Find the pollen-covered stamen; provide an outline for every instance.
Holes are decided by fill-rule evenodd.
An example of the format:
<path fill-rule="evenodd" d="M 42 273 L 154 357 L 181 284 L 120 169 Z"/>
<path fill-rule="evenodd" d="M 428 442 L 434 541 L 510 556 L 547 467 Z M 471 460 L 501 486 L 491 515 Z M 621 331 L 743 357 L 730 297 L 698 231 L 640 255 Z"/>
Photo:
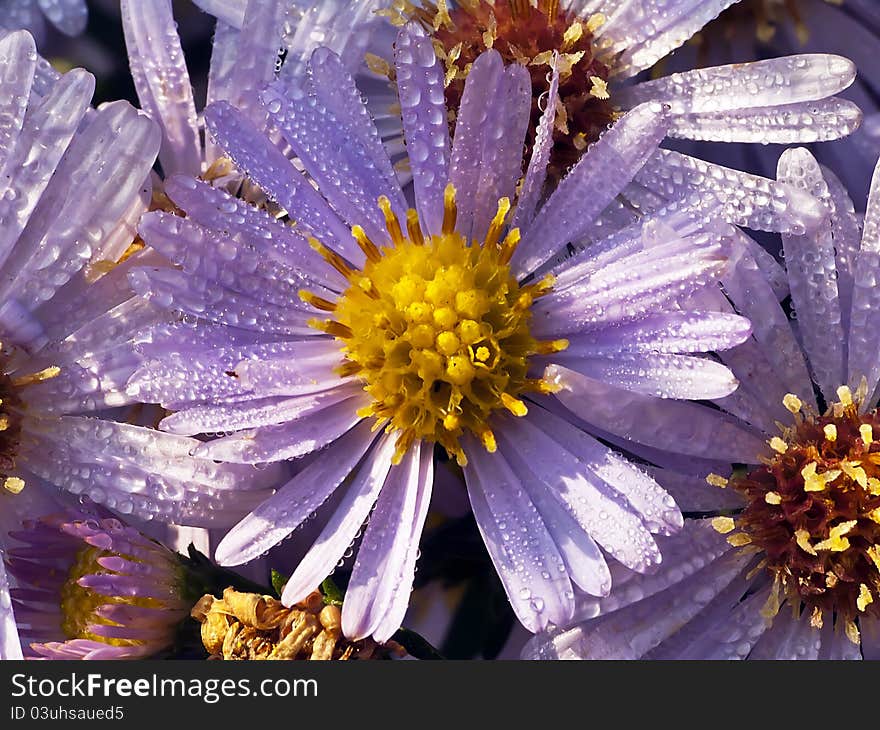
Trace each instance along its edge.
<path fill-rule="evenodd" d="M 808 411 L 796 396 L 786 396 L 785 405 L 794 415 L 794 424 L 769 441 L 770 451 L 762 457 L 763 465 L 742 476 L 733 476 L 729 484 L 745 497 L 747 505 L 739 516 L 724 519 L 724 532 L 738 531 L 730 543 L 758 548 L 784 595 L 819 612 L 832 611 L 841 618 L 850 638 L 858 634 L 853 622 L 861 613 L 880 617 L 880 602 L 873 601 L 880 593 L 880 444 L 873 436 L 880 423 L 877 410 L 862 414 L 859 406 L 865 395 L 862 388 L 855 395 L 845 386 L 838 390 L 839 401 L 832 403 L 823 415 Z"/>
<path fill-rule="evenodd" d="M 13 494 L 21 493 L 26 484 L 20 477 L 9 474 L 15 470 L 17 454 L 21 436 L 21 427 L 24 405 L 20 389 L 53 376 L 48 373 L 56 375 L 61 371 L 57 368 L 52 368 L 33 375 L 13 378 L 5 374 L 0 374 L 0 481 L 5 492 Z M 0 354 L 0 368 L 6 359 Z"/>
<path fill-rule="evenodd" d="M 414 210 L 407 213 L 407 238 L 387 201 L 380 200 L 388 231 L 388 246 L 379 247 L 356 228 L 353 235 L 367 254 L 363 269 L 346 271 L 350 286 L 335 303 L 305 292 L 300 296 L 323 311 L 333 311 L 332 320 L 313 319 L 312 325 L 340 340 L 345 360 L 338 371 L 341 376 L 357 375 L 374 401 L 358 415 L 383 419 L 387 431 L 398 433 L 396 460 L 418 439 L 439 443 L 463 465 L 466 461 L 459 439 L 466 433 L 474 434 L 488 451 L 496 450 L 496 439 L 488 420 L 497 410 L 523 417 L 529 409 L 522 396 L 528 392 L 552 392 L 554 385 L 529 376 L 531 356 L 559 352 L 568 346 L 567 340 L 537 341 L 530 333 L 531 303 L 551 290 L 554 281 L 549 277 L 521 288 L 507 266 L 520 236 L 511 230 L 499 244 L 511 203 L 503 198 L 484 242 L 470 242 L 455 230 L 457 213 L 454 188 L 450 185 L 445 190 L 442 232 L 425 240 Z M 336 256 L 319 244 L 314 247 L 338 269 Z"/>
<path fill-rule="evenodd" d="M 597 14 L 581 17 L 561 7 L 558 0 L 466 0 L 458 2 L 450 9 L 446 2 L 413 4 L 406 0 L 393 0 L 385 10 L 379 11 L 397 25 L 413 20 L 418 21 L 433 38 L 436 53 L 446 66 L 446 94 L 448 107 L 454 111 L 459 108 L 467 75 L 479 55 L 490 47 L 500 53 L 506 64 L 517 63 L 526 67 L 531 75 L 533 93 L 531 122 L 527 139 L 527 156 L 532 148 L 549 87 L 550 70 L 554 57 L 558 58 L 560 77 L 556 126 L 548 173 L 551 180 L 559 180 L 615 117 L 607 83 L 611 70 L 607 61 L 599 58 L 601 49 L 594 34 L 605 22 L 604 16 Z M 373 56 L 370 67 L 380 72 L 385 67 Z"/>

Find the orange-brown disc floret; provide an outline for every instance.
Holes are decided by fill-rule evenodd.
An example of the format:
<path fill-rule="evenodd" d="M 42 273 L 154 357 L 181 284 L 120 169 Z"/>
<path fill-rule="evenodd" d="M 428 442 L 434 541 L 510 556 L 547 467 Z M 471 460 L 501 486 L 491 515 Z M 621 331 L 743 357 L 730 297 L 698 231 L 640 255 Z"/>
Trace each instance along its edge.
<path fill-rule="evenodd" d="M 855 631 L 854 619 L 863 614 L 880 617 L 880 554 L 880 439 L 880 415 L 875 411 L 862 413 L 848 386 L 838 389 L 839 400 L 822 415 L 807 412 L 798 398 L 788 394 L 784 404 L 793 413 L 794 424 L 769 441 L 771 453 L 756 470 L 731 478 L 729 484 L 746 498 L 746 508 L 735 518 L 719 518 L 715 527 L 724 531 L 740 530 L 729 537 L 730 543 L 758 550 L 763 556 L 763 563 L 774 576 L 778 590 L 797 604 L 802 603 L 812 610 L 814 624 L 820 626 L 824 615 L 835 615 L 844 621 L 851 638 Z"/>
<path fill-rule="evenodd" d="M 451 10 L 444 1 L 435 4 L 423 1 L 419 7 L 399 0 L 387 13 L 398 23 L 411 19 L 418 20 L 433 37 L 436 52 L 446 66 L 446 96 L 448 108 L 454 112 L 459 108 L 466 78 L 471 66 L 480 54 L 490 48 L 500 53 L 505 63 L 520 63 L 530 71 L 533 91 L 531 121 L 527 138 L 526 155 L 530 154 L 549 88 L 551 66 L 555 53 L 559 54 L 559 99 L 548 176 L 551 181 L 558 181 L 616 117 L 608 92 L 609 66 L 598 57 L 595 32 L 605 20 L 600 14 L 583 19 L 561 8 L 558 0 L 539 0 L 534 4 L 524 0 L 459 0 Z"/>

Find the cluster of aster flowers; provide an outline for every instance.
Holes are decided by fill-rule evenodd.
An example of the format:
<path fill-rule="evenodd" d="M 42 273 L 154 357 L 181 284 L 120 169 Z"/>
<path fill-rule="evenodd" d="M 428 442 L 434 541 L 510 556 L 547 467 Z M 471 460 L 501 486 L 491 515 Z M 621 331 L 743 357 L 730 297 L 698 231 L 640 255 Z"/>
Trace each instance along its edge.
<path fill-rule="evenodd" d="M 669 0 L 196 0 L 215 26 L 205 105 L 199 109 L 170 0 L 120 0 L 118 17 L 140 109 L 123 100 L 91 106 L 95 79 L 83 68 L 60 73 L 42 57 L 45 21 L 73 36 L 86 24 L 84 1 L 8 1 L 0 47 L 0 658 L 380 659 L 437 654 L 411 627 L 435 640 L 452 598 L 442 592 L 451 534 L 466 533 L 455 545 L 510 621 L 494 652 L 526 658 L 874 658 L 880 655 L 880 172 L 858 166 L 880 156 L 869 64 L 880 46 L 880 20 L 872 1 Z M 822 29 L 856 23 L 860 29 L 851 59 Z"/>

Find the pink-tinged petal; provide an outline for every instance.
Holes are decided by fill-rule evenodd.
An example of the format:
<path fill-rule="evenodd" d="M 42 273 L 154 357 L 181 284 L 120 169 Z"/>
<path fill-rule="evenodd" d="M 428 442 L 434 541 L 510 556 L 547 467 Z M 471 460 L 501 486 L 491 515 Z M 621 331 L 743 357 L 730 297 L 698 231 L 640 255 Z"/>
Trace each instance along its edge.
<path fill-rule="evenodd" d="M 285 538 L 322 504 L 352 471 L 373 443 L 375 436 L 368 422 L 364 422 L 337 440 L 297 475 L 228 532 L 216 549 L 215 558 L 221 565 L 238 565 L 255 559 Z"/>
<path fill-rule="evenodd" d="M 633 110 L 619 120 L 595 143 L 590 147 L 575 167 L 562 181 L 525 232 L 511 262 L 514 271 L 521 277 L 533 271 L 572 240 L 576 240 L 589 230 L 590 225 L 602 211 L 624 188 L 655 151 L 667 132 L 667 118 L 659 104 L 647 104 Z"/>
<path fill-rule="evenodd" d="M 430 39 L 417 23 L 409 23 L 400 31 L 395 46 L 394 57 L 404 133 L 412 172 L 416 204 L 420 222 L 426 234 L 439 234 L 442 226 L 444 189 L 447 183 L 450 152 L 448 124 L 445 104 L 443 67 L 436 56 Z"/>
<path fill-rule="evenodd" d="M 137 641 L 160 641 L 164 642 L 167 638 L 169 631 L 168 627 L 164 625 L 160 625 L 155 627 L 142 627 L 138 628 L 129 626 L 115 626 L 103 624 L 88 624 L 86 630 L 91 634 L 111 639 L 125 639 Z"/>
<path fill-rule="evenodd" d="M 283 590 L 282 599 L 285 605 L 290 606 L 301 600 L 318 586 L 325 577 L 330 574 L 354 540 L 367 518 L 387 480 L 390 470 L 397 467 L 392 466 L 392 459 L 396 445 L 397 433 L 383 435 L 376 446 L 365 458 L 358 470 L 353 476 L 345 494 L 316 541 L 299 564 Z"/>
<path fill-rule="evenodd" d="M 392 469 L 377 501 L 358 551 L 342 610 L 342 626 L 344 634 L 354 641 L 372 635 L 389 611 L 394 611 L 393 598 L 407 605 L 413 576 L 412 572 L 404 573 L 410 555 L 417 547 L 426 515 L 431 485 L 423 483 L 423 475 L 424 451 L 432 452 L 433 445 L 417 442 L 409 450 L 400 464 Z M 390 638 L 375 636 L 378 641 Z"/>
<path fill-rule="evenodd" d="M 655 398 L 612 387 L 558 366 L 549 366 L 546 377 L 562 387 L 555 397 L 571 411 L 587 422 L 621 437 L 653 448 L 698 457 L 711 453 L 714 458 L 735 463 L 755 463 L 758 455 L 764 453 L 766 447 L 763 439 L 732 418 L 718 411 L 695 403 Z"/>
<path fill-rule="evenodd" d="M 564 562 L 538 511 L 525 490 L 523 482 L 500 453 L 489 454 L 481 444 L 470 438 L 464 446 L 469 462 L 465 474 L 470 500 L 478 526 L 514 611 L 522 624 L 533 633 L 543 630 L 550 624 L 562 624 L 572 616 L 574 595 Z"/>
<path fill-rule="evenodd" d="M 201 171 L 201 146 L 193 92 L 174 18 L 170 0 L 122 0 L 121 11 L 132 76 L 142 108 L 162 127 L 163 139 L 159 156 L 165 176 L 178 172 L 197 176 Z"/>

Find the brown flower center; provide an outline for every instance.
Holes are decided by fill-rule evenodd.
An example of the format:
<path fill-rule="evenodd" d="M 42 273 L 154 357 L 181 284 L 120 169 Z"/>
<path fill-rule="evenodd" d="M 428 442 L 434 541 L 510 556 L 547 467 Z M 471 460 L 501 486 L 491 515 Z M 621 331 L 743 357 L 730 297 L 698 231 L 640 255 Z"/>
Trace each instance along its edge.
<path fill-rule="evenodd" d="M 415 19 L 433 36 L 435 50 L 446 66 L 446 99 L 448 108 L 454 111 L 459 108 L 467 75 L 476 58 L 491 47 L 499 52 L 506 64 L 519 63 L 530 71 L 532 82 L 532 116 L 526 143 L 526 158 L 530 154 L 549 88 L 550 73 L 554 55 L 558 53 L 560 78 L 553 147 L 548 172 L 550 181 L 558 181 L 615 117 L 607 85 L 611 68 L 598 59 L 594 33 L 606 20 L 601 14 L 581 19 L 560 7 L 559 0 L 538 0 L 534 5 L 527 0 L 460 0 L 451 11 L 444 0 L 435 5 L 423 0 L 419 8 L 398 1 L 387 13 L 397 23 Z"/>
<path fill-rule="evenodd" d="M 21 401 L 17 393 L 18 389 L 8 375 L 0 373 L 0 480 L 5 480 L 3 484 L 7 490 L 16 493 L 24 486 L 21 480 L 11 479 L 7 476 L 15 468 L 15 460 L 20 440 L 21 428 Z"/>
<path fill-rule="evenodd" d="M 794 416 L 794 424 L 769 441 L 772 456 L 763 460 L 763 464 L 745 475 L 732 478 L 729 484 L 744 496 L 748 506 L 735 518 L 717 518 L 715 528 L 725 532 L 737 528 L 742 531 L 731 535 L 729 541 L 734 545 L 758 548 L 763 555 L 763 562 L 790 600 L 799 600 L 813 609 L 813 625 L 821 626 L 823 612 L 833 612 L 847 623 L 851 637 L 855 629 L 853 619 L 862 614 L 880 616 L 880 601 L 873 600 L 880 594 L 880 440 L 880 416 L 876 410 L 863 414 L 848 387 L 838 389 L 839 402 L 833 403 L 823 415 L 808 413 L 795 395 L 786 396 L 785 405 Z"/>

